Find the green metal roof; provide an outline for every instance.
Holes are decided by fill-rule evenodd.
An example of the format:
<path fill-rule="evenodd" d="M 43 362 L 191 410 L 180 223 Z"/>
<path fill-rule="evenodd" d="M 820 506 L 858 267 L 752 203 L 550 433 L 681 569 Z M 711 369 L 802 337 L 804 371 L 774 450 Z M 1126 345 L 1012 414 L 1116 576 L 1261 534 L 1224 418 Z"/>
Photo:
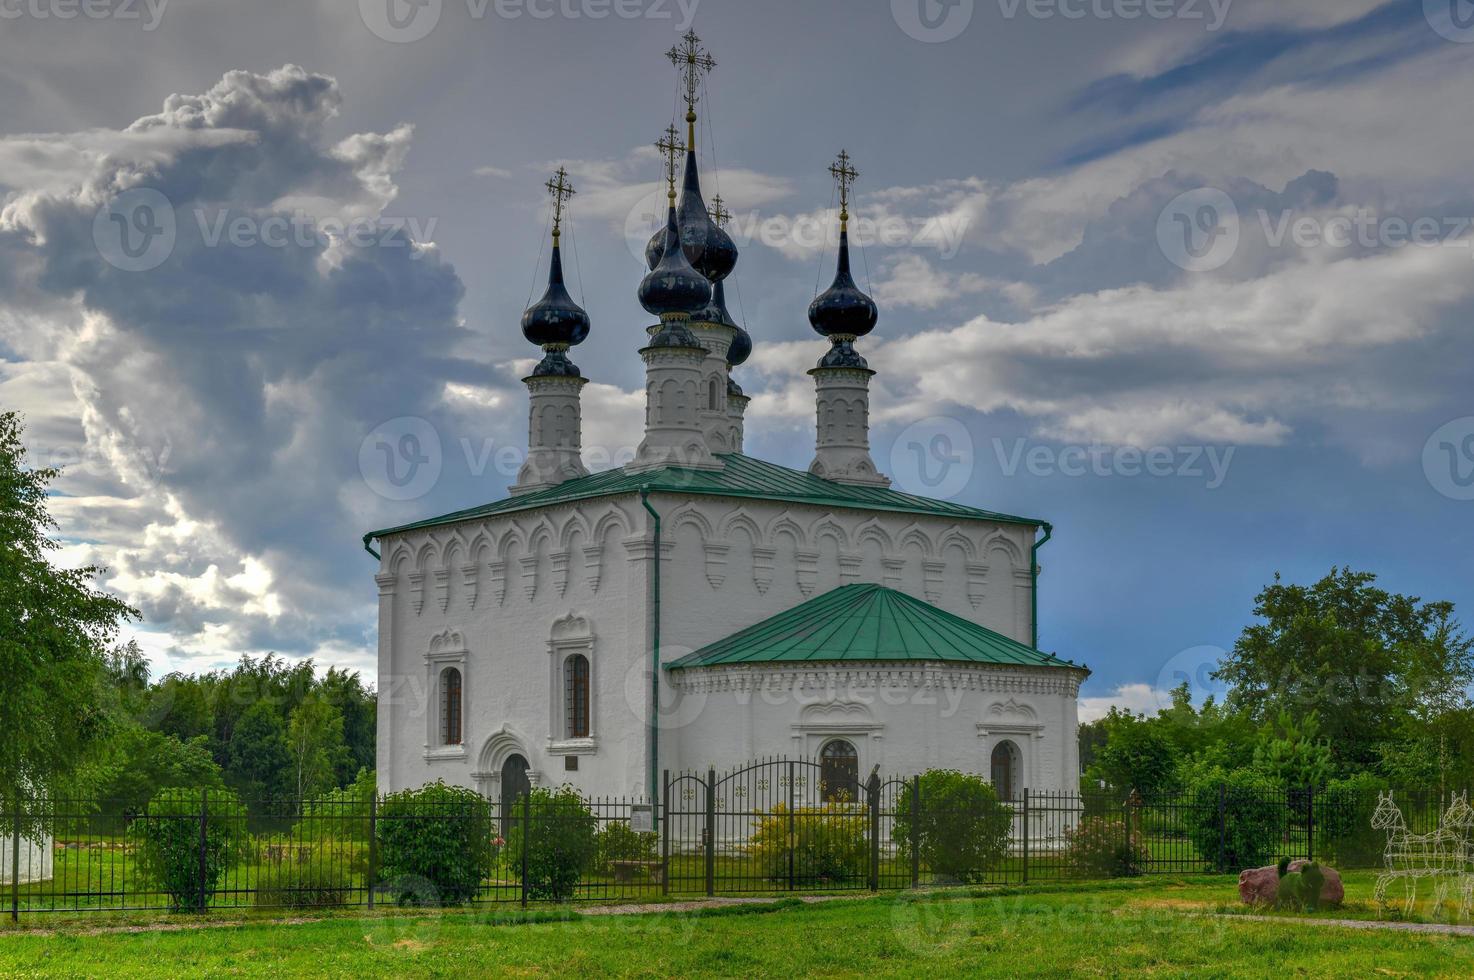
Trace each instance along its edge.
<path fill-rule="evenodd" d="M 851 508 L 969 519 L 979 519 L 1038 527 L 1048 525 L 1042 520 L 1008 515 L 906 493 L 888 488 L 840 484 L 807 473 L 740 454 L 722 454 L 718 457 L 725 465 L 720 471 L 669 467 L 634 474 L 618 468 L 567 481 L 556 486 L 405 525 L 369 532 L 364 542 L 403 531 L 487 517 L 610 495 L 638 492 L 643 487 L 659 492 L 763 499 L 833 508 Z"/>
<path fill-rule="evenodd" d="M 944 662 L 1066 668 L 1089 672 L 1085 667 L 1043 652 L 905 594 L 876 584 L 844 585 L 665 665 L 670 670 L 755 663 L 852 662 Z"/>

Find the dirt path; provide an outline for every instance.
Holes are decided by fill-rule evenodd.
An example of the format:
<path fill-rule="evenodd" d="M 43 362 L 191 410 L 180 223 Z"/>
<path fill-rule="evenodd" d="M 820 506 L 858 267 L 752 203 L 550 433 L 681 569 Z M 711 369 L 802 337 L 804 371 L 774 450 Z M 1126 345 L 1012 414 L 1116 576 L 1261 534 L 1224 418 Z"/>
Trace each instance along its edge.
<path fill-rule="evenodd" d="M 1284 924 L 1291 923 L 1298 925 L 1409 932 L 1415 933 L 1474 936 L 1474 925 L 1463 925 L 1440 923 L 1424 923 L 1371 920 L 1305 918 L 1240 914 L 1218 914 L 1213 917 L 1221 919 Z"/>

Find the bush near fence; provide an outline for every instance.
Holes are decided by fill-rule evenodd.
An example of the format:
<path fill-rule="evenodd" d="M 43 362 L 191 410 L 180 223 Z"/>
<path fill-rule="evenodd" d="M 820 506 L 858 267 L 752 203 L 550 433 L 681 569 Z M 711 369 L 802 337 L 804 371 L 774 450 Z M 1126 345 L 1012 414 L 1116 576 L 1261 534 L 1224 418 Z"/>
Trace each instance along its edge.
<path fill-rule="evenodd" d="M 383 798 L 342 798 L 260 810 L 254 819 L 234 796 L 222 790 L 173 789 L 160 793 L 141 814 L 111 814 L 86 801 L 39 801 L 0 812 L 0 827 L 55 837 L 53 876 L 37 883 L 23 866 L 0 887 L 13 913 L 138 909 L 194 911 L 255 906 L 296 908 L 372 904 L 378 899 L 420 904 L 588 899 L 628 900 L 666 895 L 889 888 L 966 881 L 1000 884 L 1126 874 L 1232 872 L 1282 856 L 1328 858 L 1333 865 L 1380 864 L 1385 836 L 1369 827 L 1379 787 L 1365 778 L 1303 792 L 1232 777 L 1147 799 L 1112 794 L 1023 793 L 1018 801 L 1003 802 L 980 777 L 948 771 L 866 782 L 855 802 L 820 803 L 822 781 L 803 771 L 806 762 L 786 761 L 744 768 L 741 780 L 725 782 L 711 774 L 676 783 L 656 807 L 656 833 L 635 830 L 630 821 L 649 818 L 650 805 L 634 800 L 582 800 L 570 789 L 539 789 L 507 809 L 466 789 L 437 784 Z M 1445 791 L 1395 792 L 1413 834 L 1436 829 L 1453 792 Z M 705 786 L 718 787 L 709 807 Z"/>

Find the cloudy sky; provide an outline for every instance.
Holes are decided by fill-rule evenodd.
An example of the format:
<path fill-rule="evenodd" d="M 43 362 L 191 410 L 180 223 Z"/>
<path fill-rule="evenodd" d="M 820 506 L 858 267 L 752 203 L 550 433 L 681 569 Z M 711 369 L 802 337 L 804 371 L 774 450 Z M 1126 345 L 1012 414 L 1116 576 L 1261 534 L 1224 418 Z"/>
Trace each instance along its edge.
<path fill-rule="evenodd" d="M 543 179 L 561 162 L 575 180 L 570 279 L 595 324 L 584 348 L 586 443 L 607 461 L 639 441 L 642 313 L 634 297 L 660 166 L 651 144 L 673 115 L 675 77 L 661 54 L 694 25 L 719 61 L 700 109 L 707 192 L 723 193 L 743 252 L 730 298 L 757 345 L 740 378 L 750 395 L 748 452 L 803 467 L 812 453 L 812 386 L 802 371 L 821 351 L 803 310 L 832 267 L 833 197 L 825 167 L 841 146 L 857 161 L 858 271 L 883 311 L 863 350 L 876 370 L 874 454 L 903 488 L 1052 520 L 1056 536 L 1041 554 L 1042 645 L 1093 666 L 1086 712 L 1113 701 L 1150 709 L 1159 690 L 1202 671 L 1249 619 L 1253 594 L 1277 572 L 1304 582 L 1341 563 L 1378 572 L 1387 587 L 1474 607 L 1474 229 L 1474 8 L 1463 0 L 275 0 L 4 0 L 0 11 L 0 406 L 24 410 L 34 463 L 65 466 L 55 502 L 69 561 L 105 563 L 110 584 L 144 612 L 136 631 L 159 671 L 208 669 L 265 650 L 365 669 L 372 663 L 375 597 L 363 531 L 501 497 L 526 434 L 522 375 L 533 357 L 516 324 L 545 269 Z M 405 492 L 375 476 L 375 446 L 414 433 L 437 474 Z"/>

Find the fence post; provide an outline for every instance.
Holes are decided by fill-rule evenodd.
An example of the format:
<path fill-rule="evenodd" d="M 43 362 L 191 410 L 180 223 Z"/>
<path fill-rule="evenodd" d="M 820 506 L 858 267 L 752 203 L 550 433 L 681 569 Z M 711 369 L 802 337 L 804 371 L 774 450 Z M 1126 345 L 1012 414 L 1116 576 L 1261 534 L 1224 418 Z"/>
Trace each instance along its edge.
<path fill-rule="evenodd" d="M 662 896 L 669 896 L 670 862 L 670 801 L 669 797 L 670 787 L 670 775 L 668 769 L 663 771 L 661 811 L 661 822 Z"/>
<path fill-rule="evenodd" d="M 880 805 L 881 783 L 878 772 L 873 772 L 867 783 L 867 801 L 869 809 L 870 857 L 869 889 L 874 892 L 879 890 L 880 840 Z"/>
<path fill-rule="evenodd" d="M 1029 788 L 1024 786 L 1022 800 L 1022 883 L 1027 885 L 1029 878 L 1029 855 L 1030 835 L 1029 831 L 1030 811 L 1030 801 Z"/>
<path fill-rule="evenodd" d="M 1123 804 L 1124 853 L 1128 856 L 1127 861 L 1129 867 L 1129 857 L 1132 852 L 1131 846 L 1132 840 L 1132 800 L 1135 792 L 1133 788 L 1127 795 Z"/>
<path fill-rule="evenodd" d="M 1218 858 L 1217 863 L 1219 873 L 1225 873 L 1227 869 L 1226 864 L 1226 784 L 1220 783 L 1218 790 L 1218 821 L 1219 837 Z"/>
<path fill-rule="evenodd" d="M 794 766 L 791 760 L 787 762 L 787 779 L 788 783 L 786 825 L 786 865 L 787 887 L 789 891 L 794 891 L 794 856 L 796 847 L 795 832 L 794 791 Z"/>
<path fill-rule="evenodd" d="M 1307 850 L 1306 861 L 1314 861 L 1314 787 L 1309 784 L 1306 789 L 1306 810 Z"/>
<path fill-rule="evenodd" d="M 919 844 L 921 836 L 920 819 L 920 805 L 921 787 L 919 775 L 914 775 L 912 781 L 910 835 L 911 867 L 911 885 L 913 889 L 919 887 L 919 871 L 920 867 Z"/>
<path fill-rule="evenodd" d="M 369 909 L 373 909 L 375 905 L 375 890 L 377 885 L 378 869 L 377 820 L 377 794 L 375 791 L 370 800 L 368 855 L 367 886 L 367 905 Z"/>
<path fill-rule="evenodd" d="M 530 808 L 531 792 L 530 787 L 522 795 L 522 815 L 520 841 L 520 905 L 525 908 L 528 903 L 528 872 L 529 842 L 532 831 L 532 826 L 530 820 Z"/>
<path fill-rule="evenodd" d="M 21 795 L 17 792 L 11 801 L 13 810 L 11 853 L 12 863 L 11 916 L 12 922 L 19 922 L 20 850 L 20 842 L 22 825 L 21 804 Z"/>
<path fill-rule="evenodd" d="M 208 857 L 207 852 L 208 845 L 207 834 L 208 812 L 208 789 L 203 789 L 199 825 L 198 884 L 198 909 L 202 915 L 206 910 L 207 896 Z"/>
<path fill-rule="evenodd" d="M 706 893 L 709 897 L 715 895 L 715 868 L 714 864 L 715 850 L 716 813 L 715 798 L 715 770 L 712 766 L 708 771 L 705 794 L 705 875 Z"/>

